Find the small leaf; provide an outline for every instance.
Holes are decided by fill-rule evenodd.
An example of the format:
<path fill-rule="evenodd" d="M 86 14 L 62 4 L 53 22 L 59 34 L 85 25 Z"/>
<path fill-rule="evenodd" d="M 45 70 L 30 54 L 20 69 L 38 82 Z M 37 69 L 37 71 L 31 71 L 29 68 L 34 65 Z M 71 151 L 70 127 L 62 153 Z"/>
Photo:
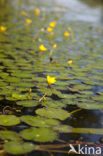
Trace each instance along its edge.
<path fill-rule="evenodd" d="M 34 100 L 28 100 L 24 101 L 19 101 L 18 100 L 17 105 L 20 105 L 26 107 L 34 107 L 38 105 L 38 102 Z"/>
<path fill-rule="evenodd" d="M 71 126 L 65 125 L 61 125 L 53 127 L 53 129 L 60 132 L 61 133 L 68 133 L 72 132 L 73 128 Z"/>

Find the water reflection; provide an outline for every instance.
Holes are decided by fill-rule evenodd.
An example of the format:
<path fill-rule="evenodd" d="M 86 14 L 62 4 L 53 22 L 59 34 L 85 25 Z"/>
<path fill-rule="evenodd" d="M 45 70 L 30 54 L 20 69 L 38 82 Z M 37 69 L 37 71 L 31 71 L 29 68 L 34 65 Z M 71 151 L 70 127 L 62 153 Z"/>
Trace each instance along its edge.
<path fill-rule="evenodd" d="M 103 0 L 78 0 L 81 1 L 83 3 L 88 5 L 88 6 L 92 8 L 95 8 L 99 7 L 100 8 L 101 16 L 101 23 L 103 23 Z"/>
<path fill-rule="evenodd" d="M 103 4 L 103 0 L 78 0 L 81 1 L 83 3 L 88 5 L 88 6 L 97 8 L 99 6 L 100 8 Z"/>
<path fill-rule="evenodd" d="M 59 3 L 58 4 L 62 5 L 62 6 L 67 8 L 67 12 L 66 16 L 65 16 L 67 20 L 80 21 L 90 22 L 94 24 L 94 23 L 97 24 L 103 23 L 103 0 L 72 0 L 74 1 L 68 0 L 55 0 Z"/>

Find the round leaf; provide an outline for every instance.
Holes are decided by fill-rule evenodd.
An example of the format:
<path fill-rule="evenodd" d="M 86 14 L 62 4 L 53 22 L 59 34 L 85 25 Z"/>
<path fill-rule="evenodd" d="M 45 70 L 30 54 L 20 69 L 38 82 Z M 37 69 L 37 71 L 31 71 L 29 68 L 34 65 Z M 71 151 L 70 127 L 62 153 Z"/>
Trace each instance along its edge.
<path fill-rule="evenodd" d="M 8 142 L 4 144 L 4 150 L 9 153 L 12 154 L 16 155 L 29 153 L 30 152 L 36 148 L 38 146 L 33 145 L 32 143 L 26 142 L 27 143 L 23 142 L 25 143 L 10 141 L 12 142 Z"/>
<path fill-rule="evenodd" d="M 17 117 L 13 115 L 0 115 L 0 125 L 7 126 L 11 126 L 16 125 L 20 123 L 20 121 L 19 117 Z"/>
<path fill-rule="evenodd" d="M 55 140 L 57 137 L 57 133 L 52 130 L 48 128 L 28 128 L 30 129 L 26 129 L 22 131 L 20 132 L 22 133 L 20 133 L 23 138 L 29 140 L 40 142 L 46 142 Z"/>
<path fill-rule="evenodd" d="M 53 119 L 49 119 L 37 116 L 36 117 L 32 116 L 22 116 L 21 119 L 22 121 L 32 126 L 41 127 L 50 127 L 55 125 L 59 125 L 61 123 L 57 120 Z"/>
<path fill-rule="evenodd" d="M 49 108 L 43 108 L 36 110 L 36 113 L 41 116 L 43 116 L 49 118 L 54 118 L 62 120 L 64 120 L 69 117 L 70 117 L 70 113 L 69 113 L 66 111 L 61 109 Z"/>

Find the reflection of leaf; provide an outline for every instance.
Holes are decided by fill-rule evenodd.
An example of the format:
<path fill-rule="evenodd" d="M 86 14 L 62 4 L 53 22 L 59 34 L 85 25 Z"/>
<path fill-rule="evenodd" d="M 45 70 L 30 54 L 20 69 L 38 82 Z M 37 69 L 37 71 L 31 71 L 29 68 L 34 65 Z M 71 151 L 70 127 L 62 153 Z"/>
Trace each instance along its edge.
<path fill-rule="evenodd" d="M 62 120 L 64 120 L 69 117 L 70 117 L 70 113 L 69 113 L 66 111 L 61 109 L 49 108 L 42 108 L 37 110 L 36 109 L 36 113 L 40 115 L 41 116 L 47 117 L 50 118 L 54 118 Z"/>

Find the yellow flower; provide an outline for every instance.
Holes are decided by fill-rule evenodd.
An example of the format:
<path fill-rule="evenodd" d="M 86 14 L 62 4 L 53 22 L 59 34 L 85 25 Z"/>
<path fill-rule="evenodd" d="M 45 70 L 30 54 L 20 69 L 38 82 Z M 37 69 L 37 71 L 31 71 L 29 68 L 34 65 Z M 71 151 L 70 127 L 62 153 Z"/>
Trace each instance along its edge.
<path fill-rule="evenodd" d="M 30 19 L 26 19 L 26 23 L 30 24 L 31 22 L 32 24 L 32 20 Z"/>
<path fill-rule="evenodd" d="M 6 31 L 8 29 L 4 26 L 0 26 L 0 30 L 2 31 Z"/>
<path fill-rule="evenodd" d="M 56 81 L 55 77 L 50 77 L 48 74 L 47 78 L 47 82 L 49 86 L 56 82 Z"/>
<path fill-rule="evenodd" d="M 29 93 L 33 92 L 32 91 L 31 87 L 29 90 Z"/>
<path fill-rule="evenodd" d="M 70 35 L 71 34 L 67 31 L 65 31 L 64 34 L 64 36 L 69 37 Z"/>
<path fill-rule="evenodd" d="M 53 28 L 49 27 L 47 29 L 48 32 L 52 32 L 53 30 Z"/>
<path fill-rule="evenodd" d="M 27 13 L 25 11 L 21 11 L 21 14 L 25 16 L 27 16 Z"/>
<path fill-rule="evenodd" d="M 41 28 L 41 32 L 44 32 L 44 28 Z"/>
<path fill-rule="evenodd" d="M 44 102 L 46 99 L 45 95 L 43 98 Z"/>
<path fill-rule="evenodd" d="M 40 9 L 36 8 L 35 11 L 35 15 L 37 15 L 37 17 L 40 13 Z"/>
<path fill-rule="evenodd" d="M 68 64 L 71 65 L 73 61 L 71 59 L 70 61 L 69 59 Z"/>
<path fill-rule="evenodd" d="M 56 25 L 56 21 L 52 21 L 54 22 L 50 22 L 49 25 L 54 28 Z"/>
<path fill-rule="evenodd" d="M 55 43 L 53 46 L 53 49 L 55 49 L 57 45 Z"/>
<path fill-rule="evenodd" d="M 44 45 L 40 45 L 39 48 L 40 51 L 47 51 L 47 48 L 44 47 Z"/>

